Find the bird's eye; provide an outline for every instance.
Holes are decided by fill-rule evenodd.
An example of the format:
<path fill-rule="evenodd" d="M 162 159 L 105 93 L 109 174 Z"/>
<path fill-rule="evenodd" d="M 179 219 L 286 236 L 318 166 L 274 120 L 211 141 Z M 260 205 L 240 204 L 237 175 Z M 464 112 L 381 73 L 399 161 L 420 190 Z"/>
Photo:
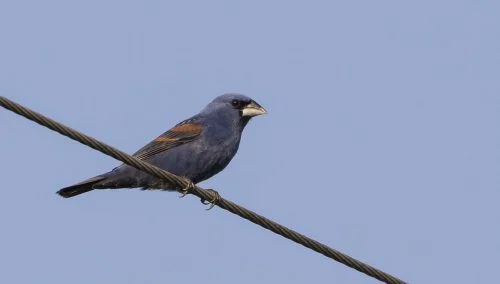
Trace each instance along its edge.
<path fill-rule="evenodd" d="M 241 106 L 241 101 L 237 100 L 234 100 L 230 103 L 232 103 L 233 107 L 238 108 Z"/>

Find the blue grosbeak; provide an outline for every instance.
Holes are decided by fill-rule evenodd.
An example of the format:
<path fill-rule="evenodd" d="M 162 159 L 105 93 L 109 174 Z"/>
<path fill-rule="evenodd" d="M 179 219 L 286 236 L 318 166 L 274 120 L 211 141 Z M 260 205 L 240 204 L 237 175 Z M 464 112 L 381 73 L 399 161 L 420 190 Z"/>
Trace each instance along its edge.
<path fill-rule="evenodd" d="M 237 152 L 243 130 L 251 118 L 258 115 L 267 114 L 266 110 L 253 100 L 241 94 L 225 94 L 216 98 L 210 103 L 198 114 L 178 124 L 158 137 L 135 153 L 135 157 L 177 175 L 190 179 L 194 184 L 207 179 L 220 172 L 226 167 Z M 174 190 L 176 189 L 166 181 L 157 178 L 123 163 L 111 171 L 86 180 L 77 184 L 61 189 L 57 193 L 66 198 L 72 197 L 96 189 L 131 188 Z"/>

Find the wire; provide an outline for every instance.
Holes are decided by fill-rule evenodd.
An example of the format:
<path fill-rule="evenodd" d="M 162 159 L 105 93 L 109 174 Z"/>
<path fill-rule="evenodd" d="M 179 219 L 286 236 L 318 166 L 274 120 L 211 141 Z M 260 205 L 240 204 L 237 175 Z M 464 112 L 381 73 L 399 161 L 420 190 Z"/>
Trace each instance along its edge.
<path fill-rule="evenodd" d="M 134 167 L 175 185 L 179 191 L 189 186 L 191 182 L 189 180 L 177 176 L 127 154 L 94 138 L 90 137 L 58 122 L 33 111 L 0 95 L 0 105 L 5 108 L 28 119 L 103 153 Z M 359 271 L 367 275 L 387 283 L 406 283 L 406 282 L 340 252 L 306 236 L 277 223 L 254 212 L 221 197 L 214 202 L 217 206 L 284 237 Z M 204 200 L 212 200 L 214 192 L 195 186 L 189 193 L 193 194 Z"/>

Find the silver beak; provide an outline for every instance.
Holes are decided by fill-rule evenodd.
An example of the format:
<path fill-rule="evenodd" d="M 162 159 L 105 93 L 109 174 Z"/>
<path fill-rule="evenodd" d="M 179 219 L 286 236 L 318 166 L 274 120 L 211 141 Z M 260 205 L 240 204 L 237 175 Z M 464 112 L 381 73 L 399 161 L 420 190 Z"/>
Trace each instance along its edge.
<path fill-rule="evenodd" d="M 252 117 L 260 115 L 267 114 L 267 112 L 265 108 L 264 108 L 254 101 L 252 101 L 242 109 L 242 116 Z"/>

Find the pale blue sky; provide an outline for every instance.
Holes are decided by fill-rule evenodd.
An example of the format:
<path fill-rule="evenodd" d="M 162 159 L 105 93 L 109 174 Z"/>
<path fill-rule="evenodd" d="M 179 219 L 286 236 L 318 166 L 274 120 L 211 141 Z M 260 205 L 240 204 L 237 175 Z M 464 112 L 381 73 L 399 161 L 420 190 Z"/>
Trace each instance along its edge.
<path fill-rule="evenodd" d="M 246 128 L 238 155 L 223 173 L 201 185 L 217 189 L 223 196 L 387 272 L 413 283 L 494 283 L 497 277 L 500 250 L 500 138 L 499 131 L 500 109 L 500 4 L 496 1 L 306 1 L 79 1 L 4 1 L 0 3 L 0 94 L 23 104 L 130 153 L 180 121 L 194 114 L 220 93 L 235 91 L 251 96 L 269 110 L 269 115 L 255 118 Z M 377 283 L 368 277 L 217 208 L 207 213 L 195 197 L 177 199 L 177 194 L 131 190 L 93 192 L 67 201 L 54 194 L 58 189 L 115 167 L 119 162 L 6 111 L 0 110 L 1 133 L 0 144 L 2 191 L 0 202 L 0 283 Z"/>

